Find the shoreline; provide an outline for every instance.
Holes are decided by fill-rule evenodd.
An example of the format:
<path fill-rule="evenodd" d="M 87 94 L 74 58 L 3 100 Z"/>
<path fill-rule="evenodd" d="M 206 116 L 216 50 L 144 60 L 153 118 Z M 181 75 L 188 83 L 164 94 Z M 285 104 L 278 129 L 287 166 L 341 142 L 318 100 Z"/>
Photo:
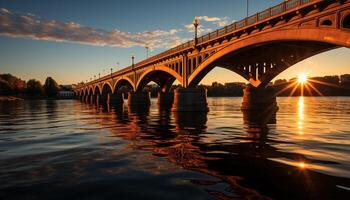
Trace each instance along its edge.
<path fill-rule="evenodd" d="M 0 102 L 7 102 L 18 101 L 22 101 L 25 99 L 13 96 L 0 96 Z"/>

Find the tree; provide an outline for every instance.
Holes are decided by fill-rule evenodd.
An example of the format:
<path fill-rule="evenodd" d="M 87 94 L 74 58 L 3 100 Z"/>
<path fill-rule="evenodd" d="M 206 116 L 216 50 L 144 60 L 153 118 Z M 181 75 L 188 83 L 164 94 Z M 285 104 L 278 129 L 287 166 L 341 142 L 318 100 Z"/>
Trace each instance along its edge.
<path fill-rule="evenodd" d="M 9 83 L 6 81 L 0 78 L 0 95 L 10 95 L 13 91 Z"/>
<path fill-rule="evenodd" d="M 49 97 L 53 97 L 57 96 L 59 91 L 59 87 L 56 81 L 50 77 L 46 77 L 48 78 L 46 79 L 44 87 L 46 95 Z"/>
<path fill-rule="evenodd" d="M 9 93 L 6 95 L 15 94 L 23 93 L 25 90 L 25 85 L 26 87 L 25 81 L 23 81 L 17 77 L 10 74 L 0 74 L 0 79 L 7 82 L 11 89 L 10 93 Z"/>
<path fill-rule="evenodd" d="M 28 95 L 32 96 L 36 96 L 44 94 L 43 93 L 43 88 L 42 84 L 38 81 L 34 79 L 30 79 L 27 83 L 27 87 L 26 91 Z"/>

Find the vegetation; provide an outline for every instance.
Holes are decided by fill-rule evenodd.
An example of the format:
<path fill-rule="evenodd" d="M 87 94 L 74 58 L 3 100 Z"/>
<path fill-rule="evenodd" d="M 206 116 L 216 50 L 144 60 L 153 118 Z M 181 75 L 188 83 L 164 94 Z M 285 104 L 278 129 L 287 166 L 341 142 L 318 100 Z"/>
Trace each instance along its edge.
<path fill-rule="evenodd" d="M 10 74 L 0 74 L 0 96 L 3 96 L 1 99 L 3 100 L 6 99 L 8 100 L 13 99 L 17 99 L 13 97 L 11 98 L 5 98 L 4 96 L 8 96 L 31 97 L 48 97 L 52 98 L 57 96 L 60 89 L 60 88 L 55 80 L 50 77 L 47 78 L 43 87 L 39 80 L 31 79 L 26 82 L 17 77 L 14 76 Z M 67 89 L 68 91 L 68 88 L 64 88 Z"/>
<path fill-rule="evenodd" d="M 44 88 L 45 92 L 48 97 L 55 97 L 57 96 L 59 91 L 59 87 L 55 80 L 50 77 L 47 77 L 46 81 L 45 82 Z"/>
<path fill-rule="evenodd" d="M 27 83 L 27 85 L 26 94 L 30 96 L 40 96 L 44 94 L 44 92 L 42 84 L 38 81 L 34 79 L 30 79 Z"/>

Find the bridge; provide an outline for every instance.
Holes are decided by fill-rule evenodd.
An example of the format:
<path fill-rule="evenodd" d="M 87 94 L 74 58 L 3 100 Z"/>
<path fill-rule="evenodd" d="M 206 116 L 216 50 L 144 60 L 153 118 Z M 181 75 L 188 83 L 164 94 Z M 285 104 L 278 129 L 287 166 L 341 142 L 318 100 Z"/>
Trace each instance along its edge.
<path fill-rule="evenodd" d="M 221 67 L 233 71 L 247 80 L 250 84 L 244 91 L 242 110 L 257 110 L 265 108 L 277 109 L 275 93 L 272 89 L 268 87 L 269 82 L 286 69 L 307 58 L 326 51 L 341 47 L 350 48 L 350 0 L 289 0 L 239 21 L 175 47 L 137 63 L 132 62 L 132 65 L 108 75 L 86 83 L 78 85 L 75 92 L 79 98 L 89 102 L 102 102 L 110 104 L 123 104 L 124 100 L 122 92 L 125 88 L 129 88 L 128 99 L 129 105 L 150 105 L 150 95 L 143 90 L 148 83 L 152 81 L 158 84 L 161 90 L 158 95 L 158 104 L 172 104 L 172 111 L 208 111 L 206 96 L 206 91 L 197 87 L 201 80 L 215 67 Z M 176 79 L 183 86 L 171 93 L 170 88 Z"/>

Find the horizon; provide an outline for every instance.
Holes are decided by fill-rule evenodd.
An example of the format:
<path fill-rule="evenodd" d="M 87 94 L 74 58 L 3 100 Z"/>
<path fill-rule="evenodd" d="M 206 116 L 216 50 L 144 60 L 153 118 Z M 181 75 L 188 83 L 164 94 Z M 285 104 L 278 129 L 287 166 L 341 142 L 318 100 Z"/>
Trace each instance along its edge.
<path fill-rule="evenodd" d="M 200 36 L 245 17 L 245 0 L 232 2 L 224 0 L 222 6 L 215 4 L 215 9 L 212 2 L 202 3 L 198 5 L 197 1 L 180 3 L 176 2 L 155 0 L 150 3 L 140 2 L 136 5 L 126 2 L 121 3 L 110 1 L 104 1 L 104 3 L 81 3 L 65 1 L 55 2 L 51 1 L 41 2 L 33 0 L 24 2 L 19 0 L 9 1 L 0 0 L 0 18 L 6 16 L 12 21 L 19 17 L 24 20 L 15 22 L 20 24 L 7 29 L 4 25 L 0 26 L 0 55 L 0 64 L 2 73 L 9 73 L 22 79 L 27 80 L 34 78 L 43 83 L 47 76 L 51 76 L 58 82 L 63 85 L 75 84 L 82 81 L 88 80 L 99 73 L 103 75 L 108 73 L 111 66 L 116 66 L 119 62 L 119 70 L 130 65 L 131 61 L 131 54 L 135 53 L 137 63 L 146 58 L 146 50 L 143 44 L 148 43 L 150 48 L 150 56 L 163 52 L 172 46 L 193 39 L 193 29 L 191 22 L 194 16 L 200 16 Z M 300 62 L 284 71 L 273 80 L 296 78 L 301 72 L 310 76 L 324 76 L 330 74 L 346 74 L 350 72 L 347 59 L 350 55 L 350 50 L 345 48 L 339 48 L 310 57 Z M 233 82 L 248 82 L 236 73 L 223 68 L 216 67 L 202 80 L 200 84 L 209 84 L 215 81 L 220 83 Z M 282 2 L 277 0 L 264 1 L 250 0 L 254 7 L 250 9 L 250 15 Z M 49 25 L 57 28 L 40 34 L 35 29 L 39 27 L 45 30 Z M 26 29 L 19 31 L 15 28 L 25 22 Z M 157 12 L 157 16 L 143 12 L 147 9 Z M 175 14 L 178 9 L 184 13 L 180 16 Z M 77 35 L 70 35 L 65 32 L 73 31 Z M 105 36 L 96 37 L 94 31 Z M 114 7 L 120 12 L 114 12 Z M 220 81 L 215 79 L 220 76 Z M 188 6 L 183 8 L 183 4 Z"/>

